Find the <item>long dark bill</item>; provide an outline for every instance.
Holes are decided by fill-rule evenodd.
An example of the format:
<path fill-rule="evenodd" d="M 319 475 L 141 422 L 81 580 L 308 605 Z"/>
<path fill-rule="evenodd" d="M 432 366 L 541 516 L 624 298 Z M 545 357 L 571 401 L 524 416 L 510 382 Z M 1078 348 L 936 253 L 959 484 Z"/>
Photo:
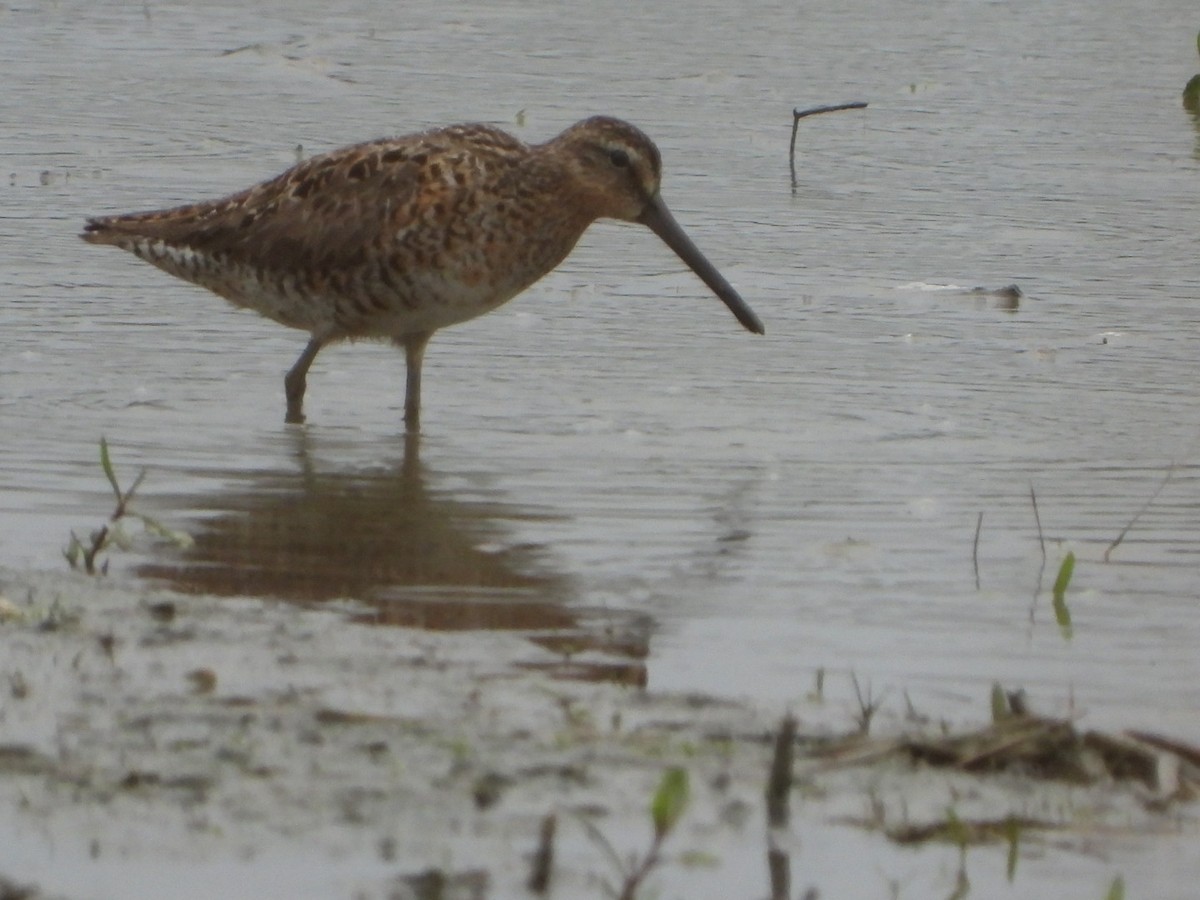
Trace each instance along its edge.
<path fill-rule="evenodd" d="M 704 282 L 728 307 L 741 324 L 752 333 L 763 334 L 765 330 L 761 321 L 748 305 L 693 243 L 674 218 L 657 193 L 648 202 L 638 221 L 653 230 Z"/>

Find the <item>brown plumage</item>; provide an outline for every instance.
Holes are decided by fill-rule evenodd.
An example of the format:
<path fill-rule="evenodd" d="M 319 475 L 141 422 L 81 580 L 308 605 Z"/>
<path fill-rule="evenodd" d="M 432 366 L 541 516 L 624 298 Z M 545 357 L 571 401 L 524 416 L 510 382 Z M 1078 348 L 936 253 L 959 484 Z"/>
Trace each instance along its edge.
<path fill-rule="evenodd" d="M 578 123 L 547 143 L 530 146 L 489 125 L 461 125 L 350 146 L 306 160 L 274 178 L 222 199 L 157 211 L 89 219 L 82 237 L 92 243 L 119 246 L 173 275 L 212 290 L 229 301 L 311 334 L 309 343 L 285 379 L 288 422 L 301 422 L 307 370 L 321 348 L 334 340 L 384 337 L 405 348 L 408 372 L 404 421 L 411 431 L 418 427 L 421 365 L 426 343 L 437 329 L 478 316 L 506 302 L 558 265 L 593 221 L 604 217 L 639 222 L 653 229 L 729 307 L 746 329 L 762 334 L 761 321 L 686 236 L 659 197 L 660 152 L 641 131 L 618 119 L 595 117 Z"/>

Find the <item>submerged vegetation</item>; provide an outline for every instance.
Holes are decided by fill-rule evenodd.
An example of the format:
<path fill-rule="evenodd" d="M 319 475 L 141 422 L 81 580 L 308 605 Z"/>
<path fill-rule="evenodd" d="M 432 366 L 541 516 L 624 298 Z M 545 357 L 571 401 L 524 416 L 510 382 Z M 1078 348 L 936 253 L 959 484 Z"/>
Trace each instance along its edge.
<path fill-rule="evenodd" d="M 73 530 L 63 554 L 72 569 L 83 569 L 88 575 L 107 574 L 109 559 L 99 560 L 113 545 L 128 550 L 132 545 L 132 537 L 124 530 L 123 523 L 129 519 L 138 520 L 145 531 L 184 548 L 193 542 L 188 534 L 170 529 L 151 517 L 131 510 L 130 506 L 147 473 L 143 468 L 127 491 L 121 488 L 112 463 L 106 439 L 101 437 L 99 447 L 99 457 L 102 470 L 115 496 L 116 506 L 106 522 L 89 534 L 85 542 Z"/>
<path fill-rule="evenodd" d="M 687 770 L 681 767 L 671 767 L 665 771 L 649 806 L 654 833 L 650 847 L 644 855 L 624 860 L 600 830 L 586 818 L 582 821 L 590 838 L 602 848 L 621 876 L 620 888 L 605 883 L 606 893 L 618 900 L 635 900 L 641 885 L 653 869 L 661 863 L 661 846 L 675 828 L 688 803 L 690 792 Z"/>

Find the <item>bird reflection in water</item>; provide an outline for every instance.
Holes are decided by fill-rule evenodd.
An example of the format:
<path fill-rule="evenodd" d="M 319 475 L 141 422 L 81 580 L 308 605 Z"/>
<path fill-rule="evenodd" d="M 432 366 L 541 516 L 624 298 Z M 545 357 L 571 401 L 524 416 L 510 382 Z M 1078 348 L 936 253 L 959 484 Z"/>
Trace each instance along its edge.
<path fill-rule="evenodd" d="M 340 470 L 316 464 L 307 431 L 291 431 L 300 470 L 231 474 L 234 489 L 176 501 L 205 515 L 193 529 L 194 545 L 186 549 L 163 547 L 137 573 L 181 592 L 277 598 L 302 603 L 354 598 L 371 608 L 359 621 L 440 631 L 517 630 L 558 656 L 555 661 L 528 663 L 565 677 L 643 684 L 649 628 L 643 616 L 606 612 L 603 621 L 570 605 L 571 585 L 567 576 L 548 570 L 539 547 L 505 545 L 503 522 L 536 519 L 536 514 L 494 502 L 458 499 L 448 490 L 429 491 L 419 456 L 419 435 L 406 435 L 403 461 L 378 471 Z M 572 660 L 582 651 L 600 651 L 605 658 L 598 663 Z"/>

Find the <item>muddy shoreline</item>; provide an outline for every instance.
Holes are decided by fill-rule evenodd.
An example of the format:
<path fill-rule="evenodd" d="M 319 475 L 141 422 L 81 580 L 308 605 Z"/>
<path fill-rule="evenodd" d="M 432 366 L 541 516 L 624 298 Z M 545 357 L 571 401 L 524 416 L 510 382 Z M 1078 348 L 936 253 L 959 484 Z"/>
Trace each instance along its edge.
<path fill-rule="evenodd" d="M 691 802 L 647 885 L 661 896 L 717 896 L 741 883 L 743 896 L 767 895 L 767 837 L 763 795 L 781 710 L 758 709 L 751 703 L 553 677 L 529 668 L 530 654 L 542 653 L 548 666 L 561 658 L 515 633 L 440 633 L 363 625 L 356 604 L 314 607 L 153 591 L 118 578 L 1 572 L 0 656 L 6 677 L 0 745 L 1 872 L 12 896 L 69 897 L 159 896 L 165 879 L 173 897 L 213 897 L 228 888 L 261 897 L 524 897 L 541 824 L 550 813 L 558 820 L 549 896 L 597 896 L 620 879 L 614 863 L 587 833 L 585 819 L 623 855 L 644 851 L 652 834 L 646 807 L 665 768 L 679 765 L 690 773 Z M 815 695 L 798 710 L 792 826 L 772 839 L 790 851 L 794 888 L 811 887 L 831 897 L 865 841 L 881 861 L 867 897 L 885 889 L 888 853 L 908 854 L 905 869 L 936 890 L 1005 857 L 1003 822 L 1022 823 L 1020 874 L 1104 848 L 1097 884 L 1121 873 L 1107 861 L 1128 841 L 1195 841 L 1198 819 L 1190 797 L 1195 761 L 1175 759 L 1174 780 L 1160 784 L 1098 772 L 1092 782 L 1015 767 L 974 773 L 942 768 L 896 749 L 958 729 L 883 706 L 867 738 L 855 739 L 853 716 Z M 972 834 L 945 833 L 948 809 Z M 812 847 L 837 838 L 818 862 Z"/>

